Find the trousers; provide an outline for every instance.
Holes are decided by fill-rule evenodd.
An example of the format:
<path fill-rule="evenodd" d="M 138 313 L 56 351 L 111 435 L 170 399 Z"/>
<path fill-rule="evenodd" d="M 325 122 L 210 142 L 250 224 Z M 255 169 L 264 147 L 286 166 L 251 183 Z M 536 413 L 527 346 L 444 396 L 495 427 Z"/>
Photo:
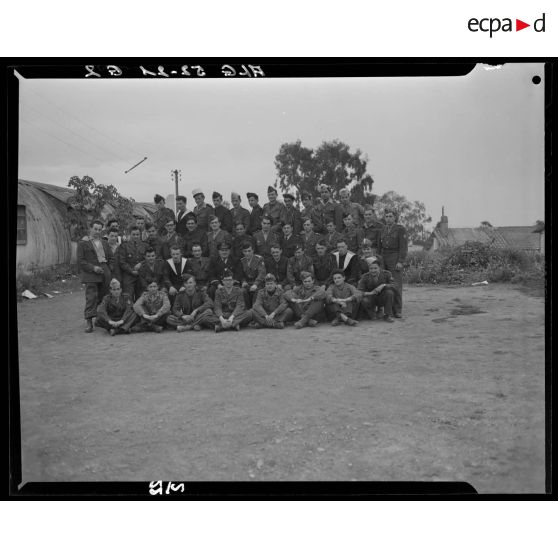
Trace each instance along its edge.
<path fill-rule="evenodd" d="M 393 311 L 393 302 L 395 297 L 395 293 L 392 289 L 384 288 L 379 295 L 367 296 L 363 296 L 361 303 L 368 316 L 372 318 L 375 307 L 384 307 L 384 314 L 388 316 L 392 315 Z"/>
<path fill-rule="evenodd" d="M 253 321 L 258 323 L 264 327 L 273 327 L 273 325 L 279 322 L 288 322 L 292 320 L 293 312 L 289 307 L 279 314 L 275 316 L 272 326 L 268 326 L 264 314 L 253 309 L 252 310 L 252 317 Z"/>
<path fill-rule="evenodd" d="M 200 313 L 196 314 L 195 318 L 189 325 L 197 325 L 202 326 L 213 327 L 220 322 L 211 309 L 207 309 Z M 169 315 L 167 319 L 167 323 L 170 327 L 175 328 L 180 325 L 187 325 L 184 321 L 174 315 Z"/>
<path fill-rule="evenodd" d="M 402 298 L 403 281 L 402 272 L 395 269 L 399 256 L 399 252 L 387 252 L 383 254 L 383 256 L 385 269 L 391 272 L 396 288 L 393 299 L 393 313 L 400 313 L 402 310 L 403 296 Z"/>

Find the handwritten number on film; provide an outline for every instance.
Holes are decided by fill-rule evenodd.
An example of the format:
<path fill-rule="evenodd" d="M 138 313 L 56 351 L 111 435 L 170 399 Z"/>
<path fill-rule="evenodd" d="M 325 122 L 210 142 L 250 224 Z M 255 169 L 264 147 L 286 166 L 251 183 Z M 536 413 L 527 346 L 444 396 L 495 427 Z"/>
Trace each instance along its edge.
<path fill-rule="evenodd" d="M 180 70 L 172 69 L 166 69 L 160 64 L 155 71 L 150 70 L 141 65 L 139 67 L 144 77 L 169 77 L 173 76 L 180 77 L 205 77 L 207 74 L 203 67 L 199 65 L 181 65 Z M 239 69 L 231 65 L 226 64 L 221 66 L 221 75 L 225 77 L 265 77 L 264 72 L 260 66 L 248 65 L 241 65 Z M 104 67 L 96 69 L 95 65 L 86 65 L 86 78 L 93 77 L 99 78 L 104 77 L 119 77 L 123 75 L 122 69 L 115 65 L 108 65 Z"/>

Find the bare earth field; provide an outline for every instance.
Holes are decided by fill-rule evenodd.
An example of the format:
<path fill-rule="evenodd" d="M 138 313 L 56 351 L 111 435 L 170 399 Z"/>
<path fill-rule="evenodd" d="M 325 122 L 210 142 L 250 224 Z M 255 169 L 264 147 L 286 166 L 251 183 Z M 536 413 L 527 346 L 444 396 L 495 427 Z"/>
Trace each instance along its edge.
<path fill-rule="evenodd" d="M 53 299 L 27 300 L 18 304 L 23 481 L 149 481 L 157 479 L 191 481 L 468 481 L 481 493 L 544 493 L 544 299 L 532 297 L 506 284 L 482 287 L 406 287 L 404 319 L 391 323 L 362 321 L 356 328 L 320 324 L 317 328 L 231 332 L 143 333 L 111 338 L 104 330 L 83 334 L 83 292 L 62 294 Z"/>

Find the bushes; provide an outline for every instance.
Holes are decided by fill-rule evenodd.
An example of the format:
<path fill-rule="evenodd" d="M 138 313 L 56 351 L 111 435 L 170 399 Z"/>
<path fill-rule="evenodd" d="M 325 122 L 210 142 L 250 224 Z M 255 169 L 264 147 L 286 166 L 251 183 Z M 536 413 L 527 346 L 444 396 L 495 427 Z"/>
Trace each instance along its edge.
<path fill-rule="evenodd" d="M 460 246 L 452 248 L 444 248 L 434 252 L 421 251 L 410 253 L 405 263 L 404 280 L 410 284 L 428 283 L 432 284 L 441 283 L 460 284 L 486 280 L 490 282 L 523 282 L 544 281 L 544 259 L 538 254 L 508 248 L 502 249 L 494 248 L 478 242 L 468 242 Z"/>
<path fill-rule="evenodd" d="M 26 270 L 18 269 L 16 272 L 16 291 L 19 296 L 25 290 L 29 290 L 35 294 L 45 290 L 51 284 L 64 279 L 68 280 L 74 278 L 76 274 L 76 265 L 64 264 L 46 269 L 34 269 Z"/>

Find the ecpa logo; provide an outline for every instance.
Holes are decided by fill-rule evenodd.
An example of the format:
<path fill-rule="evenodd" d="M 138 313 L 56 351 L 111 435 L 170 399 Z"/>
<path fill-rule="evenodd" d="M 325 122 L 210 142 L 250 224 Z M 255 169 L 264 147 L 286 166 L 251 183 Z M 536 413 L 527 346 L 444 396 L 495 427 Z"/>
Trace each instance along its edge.
<path fill-rule="evenodd" d="M 532 25 L 519 19 L 515 18 L 515 30 L 513 27 L 512 18 L 484 18 L 480 19 L 472 18 L 468 22 L 468 29 L 472 32 L 488 32 L 490 39 L 495 32 L 507 32 L 520 31 Z M 534 21 L 532 27 L 535 32 L 545 32 L 545 12 L 542 16 Z"/>

